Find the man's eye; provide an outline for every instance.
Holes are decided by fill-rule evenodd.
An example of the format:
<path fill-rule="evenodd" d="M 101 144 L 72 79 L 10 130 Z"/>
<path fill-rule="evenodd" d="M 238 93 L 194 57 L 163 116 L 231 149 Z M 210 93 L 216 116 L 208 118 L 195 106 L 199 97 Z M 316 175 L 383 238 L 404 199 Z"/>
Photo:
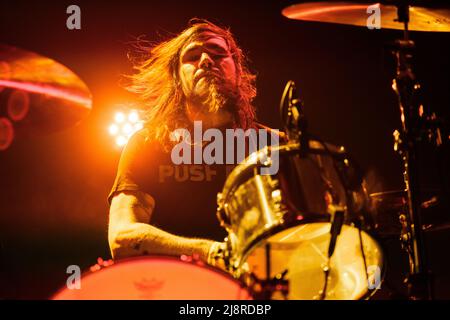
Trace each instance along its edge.
<path fill-rule="evenodd" d="M 183 61 L 188 62 L 194 62 L 200 59 L 200 55 L 195 53 L 190 53 L 192 54 L 188 54 L 184 56 Z"/>
<path fill-rule="evenodd" d="M 199 58 L 198 56 L 191 56 L 187 58 L 186 61 L 189 62 L 194 62 L 200 59 Z"/>
<path fill-rule="evenodd" d="M 214 59 L 221 59 L 225 58 L 229 56 L 227 53 L 218 53 L 220 54 L 215 54 L 214 57 Z"/>

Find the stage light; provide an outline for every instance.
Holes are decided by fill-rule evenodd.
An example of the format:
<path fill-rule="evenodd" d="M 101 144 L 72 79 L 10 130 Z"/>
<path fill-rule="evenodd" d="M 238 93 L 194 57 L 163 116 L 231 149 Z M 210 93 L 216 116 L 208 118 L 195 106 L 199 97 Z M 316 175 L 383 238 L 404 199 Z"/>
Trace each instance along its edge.
<path fill-rule="evenodd" d="M 130 123 L 126 123 L 122 128 L 122 133 L 126 135 L 130 135 L 133 131 L 133 127 Z"/>
<path fill-rule="evenodd" d="M 117 123 L 121 123 L 125 121 L 125 117 L 124 113 L 120 112 L 117 112 L 115 115 L 115 120 Z"/>
<path fill-rule="evenodd" d="M 137 131 L 143 129 L 143 124 L 140 120 L 138 112 L 134 110 L 128 112 L 120 111 L 116 112 L 114 116 L 114 123 L 110 124 L 108 130 L 110 135 L 114 137 L 116 146 L 119 147 L 123 147 L 128 141 L 131 136 Z"/>
<path fill-rule="evenodd" d="M 113 125 L 110 125 L 109 129 L 109 133 L 114 136 L 115 134 L 116 136 L 119 131 L 119 127 L 115 124 L 111 124 Z"/>
<path fill-rule="evenodd" d="M 137 122 L 134 126 L 135 131 L 139 131 L 139 130 L 143 129 L 143 125 L 140 121 L 138 124 Z"/>
<path fill-rule="evenodd" d="M 138 122 L 139 121 L 139 117 L 137 112 L 134 111 L 132 112 L 128 115 L 128 118 L 129 122 L 134 123 Z"/>
<path fill-rule="evenodd" d="M 122 136 L 118 136 L 116 139 L 116 142 L 117 146 L 121 147 L 125 145 L 127 143 L 128 139 L 126 137 Z"/>

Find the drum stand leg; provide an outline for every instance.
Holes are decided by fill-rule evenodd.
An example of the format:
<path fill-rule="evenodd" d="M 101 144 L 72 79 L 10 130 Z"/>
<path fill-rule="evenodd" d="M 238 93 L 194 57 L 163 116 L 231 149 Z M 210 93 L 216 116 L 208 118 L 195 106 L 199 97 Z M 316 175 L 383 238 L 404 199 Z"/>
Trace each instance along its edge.
<path fill-rule="evenodd" d="M 260 279 L 253 273 L 250 275 L 251 279 L 251 290 L 255 299 L 262 300 L 269 300 L 273 299 L 274 293 L 280 293 L 284 300 L 288 300 L 289 288 L 289 281 L 284 278 L 288 274 L 288 270 L 284 270 L 282 273 L 278 274 L 274 277 L 271 277 L 271 251 L 270 244 L 266 243 L 265 247 L 266 263 L 266 272 L 265 279 Z"/>

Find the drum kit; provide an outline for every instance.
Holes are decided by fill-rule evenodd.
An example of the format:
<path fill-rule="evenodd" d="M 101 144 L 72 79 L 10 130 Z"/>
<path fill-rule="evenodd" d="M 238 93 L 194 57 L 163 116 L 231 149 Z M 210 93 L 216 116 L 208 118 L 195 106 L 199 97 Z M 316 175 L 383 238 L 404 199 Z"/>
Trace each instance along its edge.
<path fill-rule="evenodd" d="M 420 145 L 427 144 L 437 149 L 447 146 L 450 138 L 447 122 L 419 103 L 420 86 L 410 63 L 414 43 L 409 37 L 409 31 L 450 32 L 450 10 L 440 8 L 411 6 L 409 1 L 398 0 L 376 4 L 380 10 L 381 29 L 403 29 L 403 38 L 396 41 L 392 51 L 397 63 L 396 76 L 393 83 L 401 114 L 401 128 L 394 133 L 395 140 L 394 149 L 403 159 L 405 190 L 369 194 L 361 171 L 344 148 L 331 145 L 308 133 L 302 102 L 297 96 L 294 82 L 288 83 L 281 99 L 280 112 L 284 125 L 286 139 L 282 144 L 258 150 L 231 172 L 217 198 L 217 216 L 221 225 L 227 232 L 225 247 L 216 256 L 225 263 L 225 271 L 210 266 L 192 257 L 183 256 L 179 259 L 167 257 L 134 258 L 114 263 L 102 262 L 82 277 L 83 290 L 61 289 L 52 299 L 279 299 L 296 300 L 311 299 L 354 300 L 371 298 L 382 285 L 387 267 L 382 241 L 383 237 L 397 237 L 409 258 L 409 268 L 406 282 L 409 299 L 432 299 L 432 278 L 429 272 L 424 244 L 424 233 L 432 229 L 448 229 L 448 225 L 426 225 L 422 212 L 444 201 L 447 190 L 425 190 L 420 186 L 418 159 L 428 156 L 421 153 Z M 19 78 L 31 72 L 14 73 L 15 77 L 4 79 L 5 72 L 0 73 L 0 86 L 16 83 L 15 89 L 25 93 L 31 88 L 48 90 L 64 101 L 72 103 L 71 123 L 79 121 L 90 107 L 90 97 L 86 88 L 65 70 L 59 69 L 60 75 L 49 80 L 42 74 L 36 75 L 39 85 L 32 79 Z M 283 10 L 282 14 L 291 19 L 362 26 L 367 27 L 367 3 L 343 2 L 313 2 L 292 5 Z M 272 152 L 278 152 L 280 164 L 278 173 L 271 175 L 260 174 L 260 169 L 269 166 Z M 19 54 L 31 59 L 26 53 L 1 46 L 0 60 Z M 47 66 L 58 67 L 54 62 L 37 57 L 26 66 L 42 63 Z M 64 82 L 64 90 L 71 90 L 70 94 L 61 92 L 59 85 Z M 44 111 L 41 102 L 36 109 Z"/>

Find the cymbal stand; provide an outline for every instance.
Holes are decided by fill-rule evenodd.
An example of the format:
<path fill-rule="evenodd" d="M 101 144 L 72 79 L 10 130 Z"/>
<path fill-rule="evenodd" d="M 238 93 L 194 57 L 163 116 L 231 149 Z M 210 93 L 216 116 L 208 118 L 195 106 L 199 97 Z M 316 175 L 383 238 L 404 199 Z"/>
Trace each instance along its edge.
<path fill-rule="evenodd" d="M 401 129 L 394 132 L 395 143 L 393 148 L 401 155 L 404 166 L 404 180 L 407 193 L 407 213 L 406 218 L 409 225 L 407 238 L 407 251 L 410 255 L 409 274 L 405 281 L 408 287 L 408 298 L 415 300 L 425 300 L 432 299 L 432 276 L 428 269 L 426 254 L 424 246 L 423 233 L 421 218 L 421 193 L 420 189 L 418 161 L 421 155 L 419 151 L 419 144 L 428 140 L 438 146 L 442 143 L 439 126 L 435 123 L 436 118 L 434 114 L 428 115 L 419 101 L 420 86 L 413 72 L 410 62 L 412 55 L 411 51 L 415 45 L 413 41 L 409 39 L 408 25 L 409 19 L 409 1 L 401 0 L 397 4 L 398 21 L 404 23 L 403 39 L 396 40 L 393 51 L 396 61 L 396 75 L 392 87 L 398 97 L 401 119 Z"/>

